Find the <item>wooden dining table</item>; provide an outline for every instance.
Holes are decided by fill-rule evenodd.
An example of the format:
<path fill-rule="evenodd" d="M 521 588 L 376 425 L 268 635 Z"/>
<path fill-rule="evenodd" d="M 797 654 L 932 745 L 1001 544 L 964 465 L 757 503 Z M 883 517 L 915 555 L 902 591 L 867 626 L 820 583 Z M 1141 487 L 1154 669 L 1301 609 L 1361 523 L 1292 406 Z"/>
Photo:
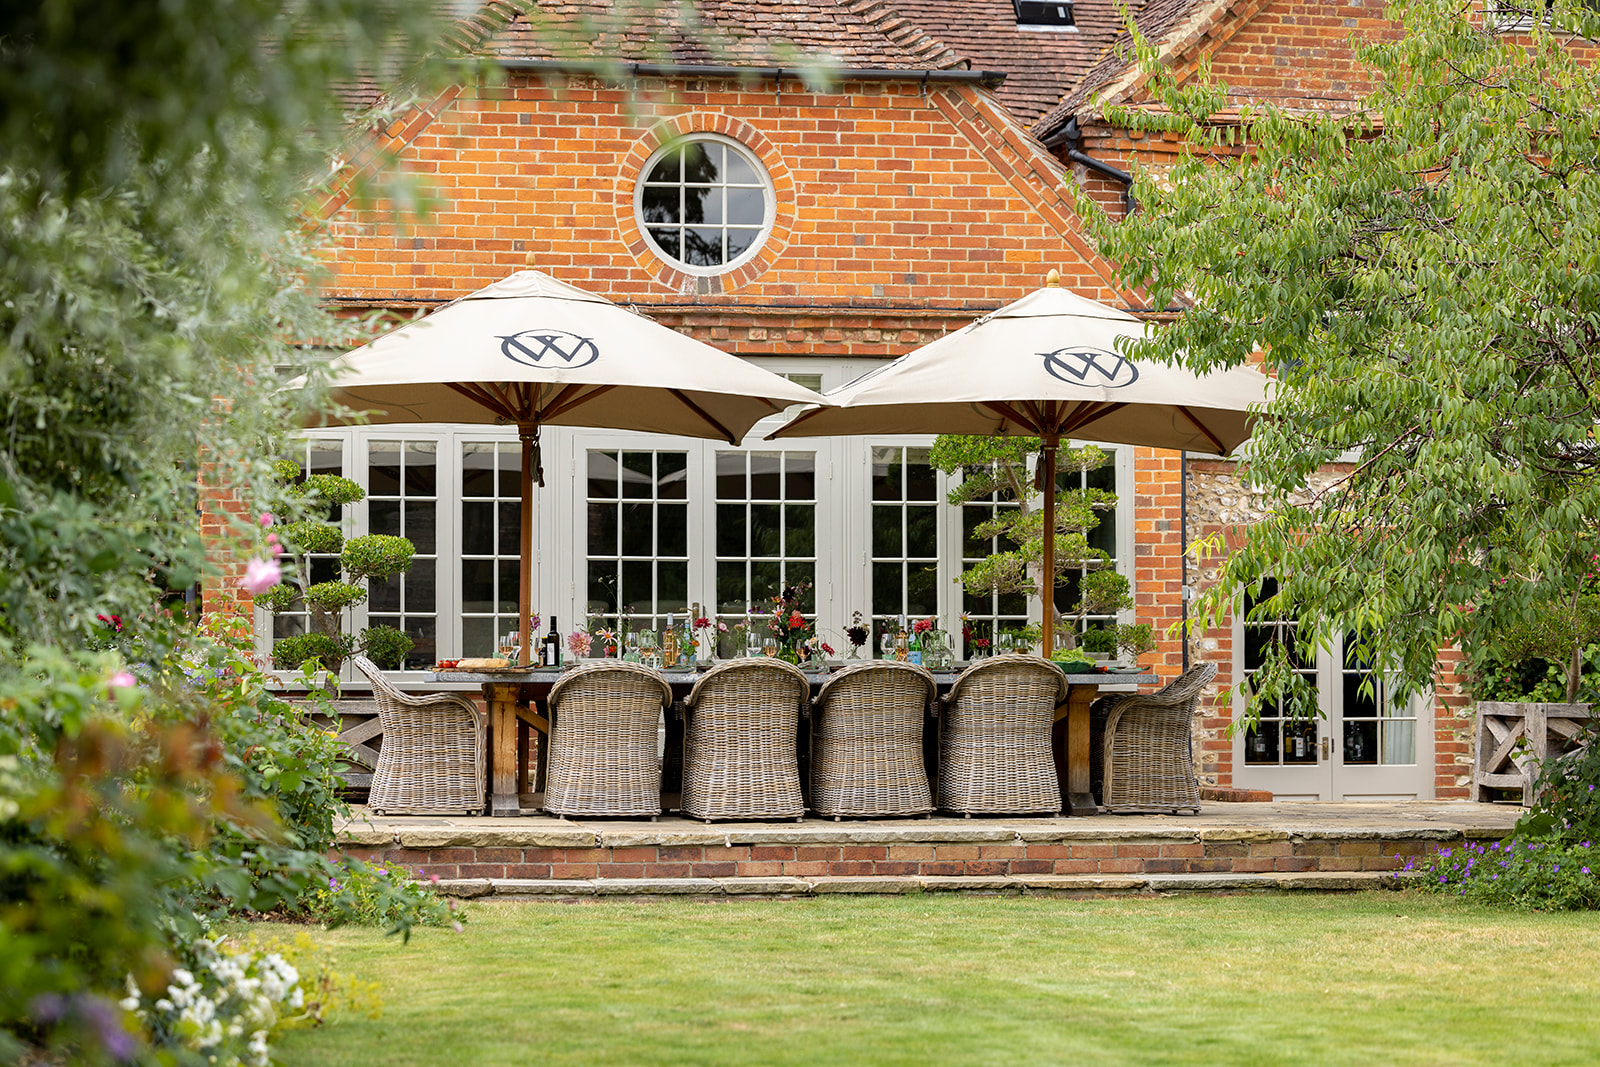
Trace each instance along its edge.
<path fill-rule="evenodd" d="M 521 815 L 523 795 L 539 792 L 540 781 L 529 782 L 527 773 L 533 746 L 539 749 L 538 778 L 542 778 L 550 726 L 547 704 L 549 691 L 565 672 L 557 669 L 510 669 L 486 671 L 441 670 L 424 676 L 428 683 L 468 683 L 480 685 L 487 710 L 489 815 L 506 817 Z M 1056 708 L 1053 745 L 1066 815 L 1093 815 L 1098 809 L 1091 792 L 1090 706 L 1103 690 L 1132 692 L 1137 686 L 1160 681 L 1155 674 L 1127 672 L 1067 674 L 1068 695 Z M 680 711 L 682 702 L 703 670 L 661 670 L 672 691 L 674 712 Z M 682 714 L 667 715 L 666 762 L 671 765 L 677 752 L 681 768 Z M 961 668 L 933 672 L 941 697 L 962 672 Z M 826 671 L 805 671 L 814 696 L 830 675 Z M 663 782 L 664 807 L 676 807 L 669 775 Z"/>

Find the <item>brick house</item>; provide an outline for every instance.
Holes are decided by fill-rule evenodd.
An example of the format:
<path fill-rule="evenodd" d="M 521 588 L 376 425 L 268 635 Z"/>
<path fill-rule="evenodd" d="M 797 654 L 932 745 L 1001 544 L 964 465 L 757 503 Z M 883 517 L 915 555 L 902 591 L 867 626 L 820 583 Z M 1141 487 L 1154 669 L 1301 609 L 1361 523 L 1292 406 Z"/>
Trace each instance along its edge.
<path fill-rule="evenodd" d="M 1100 102 L 1139 103 L 1140 79 L 1115 52 L 1120 26 L 1114 3 L 1084 0 L 1040 14 L 1010 0 L 843 0 L 777 5 L 750 0 L 711 0 L 699 6 L 717 52 L 674 23 L 642 29 L 610 22 L 606 3 L 548 3 L 544 10 L 598 20 L 596 36 L 572 53 L 517 21 L 491 44 L 504 84 L 454 86 L 362 138 L 319 210 L 337 245 L 325 294 L 340 311 L 409 318 L 530 265 L 823 391 L 1035 289 L 1052 267 L 1081 295 L 1151 315 L 1090 246 L 1059 187 L 1074 180 L 1120 212 L 1130 163 L 1158 163 L 1177 146 L 1108 124 Z M 928 438 L 888 437 L 761 442 L 762 424 L 740 445 L 551 427 L 543 438 L 549 486 L 538 494 L 535 605 L 565 625 L 632 606 L 636 619 L 661 621 L 699 605 L 731 619 L 784 583 L 815 581 L 818 626 L 837 635 L 857 610 L 877 621 L 933 614 L 954 632 L 964 611 L 980 634 L 1028 621 L 1021 598 L 969 597 L 956 581 L 965 560 L 988 551 L 964 537 L 976 514 L 946 504 L 947 478 L 927 465 Z M 487 651 L 516 621 L 514 428 L 387 425 L 308 432 L 299 458 L 309 469 L 345 473 L 369 492 L 350 520 L 356 533 L 403 533 L 419 546 L 412 574 L 376 589 L 355 622 L 401 626 L 419 642 L 408 667 Z M 1196 728 L 1203 782 L 1301 796 L 1464 797 L 1468 759 L 1460 700 L 1447 676 L 1439 699 L 1398 716 L 1333 705 L 1325 725 L 1227 738 L 1234 709 L 1214 706 Z M 1379 26 L 1379 0 L 1333 4 L 1150 0 L 1139 9 L 1140 25 L 1180 72 L 1209 55 L 1213 71 L 1255 97 L 1333 107 L 1362 89 L 1349 80 L 1347 34 Z M 1225 462 L 1115 445 L 1109 465 L 1085 479 L 1120 495 L 1099 540 L 1134 584 L 1135 617 L 1162 632 L 1184 616 L 1184 539 L 1251 520 L 1251 499 Z M 380 152 L 393 154 L 441 203 L 434 215 L 396 224 L 388 205 L 360 206 L 347 191 Z M 1245 669 L 1249 635 L 1235 629 L 1195 636 L 1188 654 L 1219 661 L 1223 686 Z M 1373 738 L 1359 762 L 1318 758 L 1318 729 L 1332 742 Z M 1180 642 L 1163 638 L 1147 666 L 1170 678 L 1189 660 Z M 262 646 L 298 621 L 257 615 Z M 1346 679 L 1330 666 L 1319 679 L 1333 701 Z M 716 207 L 686 215 L 691 194 Z M 1273 743 L 1271 763 L 1246 747 Z"/>

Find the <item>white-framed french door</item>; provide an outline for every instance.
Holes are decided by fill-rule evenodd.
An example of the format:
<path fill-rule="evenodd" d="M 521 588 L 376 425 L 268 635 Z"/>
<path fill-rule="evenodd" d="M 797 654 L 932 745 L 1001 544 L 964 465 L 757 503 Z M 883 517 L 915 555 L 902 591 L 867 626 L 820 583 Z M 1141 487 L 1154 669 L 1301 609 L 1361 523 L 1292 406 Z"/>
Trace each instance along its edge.
<path fill-rule="evenodd" d="M 1236 728 L 1232 748 L 1234 784 L 1239 788 L 1270 790 L 1278 800 L 1393 800 L 1432 799 L 1434 790 L 1433 717 L 1431 693 L 1401 698 L 1382 675 L 1356 659 L 1352 641 L 1341 637 L 1332 648 L 1321 648 L 1313 660 L 1299 663 L 1298 672 L 1315 691 L 1315 706 L 1292 707 L 1286 698 L 1262 709 L 1261 717 L 1252 728 Z M 1234 621 L 1235 670 L 1246 679 L 1258 668 L 1267 645 L 1289 639 L 1294 624 L 1273 620 L 1247 621 L 1240 611 Z M 1242 720 L 1245 700 L 1236 697 L 1235 722 Z"/>

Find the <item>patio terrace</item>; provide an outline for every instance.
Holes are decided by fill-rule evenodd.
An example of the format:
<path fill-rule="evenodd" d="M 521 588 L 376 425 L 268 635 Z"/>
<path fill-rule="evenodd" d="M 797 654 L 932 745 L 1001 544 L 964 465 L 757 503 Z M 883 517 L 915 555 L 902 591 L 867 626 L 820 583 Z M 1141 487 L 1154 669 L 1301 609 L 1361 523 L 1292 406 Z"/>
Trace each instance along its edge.
<path fill-rule="evenodd" d="M 949 818 L 706 824 L 669 815 L 656 822 L 602 819 L 370 816 L 361 807 L 339 831 L 339 849 L 354 857 L 403 865 L 425 876 L 438 876 L 444 891 L 462 897 L 526 898 L 672 895 L 785 897 L 830 893 L 901 893 L 935 891 L 1035 894 L 1085 894 L 1199 891 L 1345 890 L 1396 886 L 1407 859 L 1469 839 L 1499 839 L 1507 834 L 1523 810 L 1516 806 L 1460 802 L 1269 802 L 1208 804 L 1198 815 L 1101 815 L 1072 818 Z"/>

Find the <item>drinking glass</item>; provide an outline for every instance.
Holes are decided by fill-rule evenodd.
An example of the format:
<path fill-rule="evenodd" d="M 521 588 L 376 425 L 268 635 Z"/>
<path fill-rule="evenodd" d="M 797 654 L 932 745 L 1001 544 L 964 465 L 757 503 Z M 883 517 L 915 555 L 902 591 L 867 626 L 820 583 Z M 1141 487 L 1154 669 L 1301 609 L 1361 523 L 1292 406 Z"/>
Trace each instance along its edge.
<path fill-rule="evenodd" d="M 762 643 L 762 653 L 767 657 L 775 657 L 778 649 L 777 637 L 769 632 L 763 636 Z"/>
<path fill-rule="evenodd" d="M 656 633 L 652 630 L 641 630 L 635 636 L 636 646 L 640 662 L 647 666 L 659 669 L 661 665 L 661 658 Z"/>
<path fill-rule="evenodd" d="M 745 654 L 747 658 L 756 658 L 762 654 L 763 646 L 763 633 L 753 627 L 745 632 Z"/>
<path fill-rule="evenodd" d="M 896 643 L 895 633 L 886 629 L 880 637 L 880 646 L 883 659 L 888 660 L 894 659 Z"/>

